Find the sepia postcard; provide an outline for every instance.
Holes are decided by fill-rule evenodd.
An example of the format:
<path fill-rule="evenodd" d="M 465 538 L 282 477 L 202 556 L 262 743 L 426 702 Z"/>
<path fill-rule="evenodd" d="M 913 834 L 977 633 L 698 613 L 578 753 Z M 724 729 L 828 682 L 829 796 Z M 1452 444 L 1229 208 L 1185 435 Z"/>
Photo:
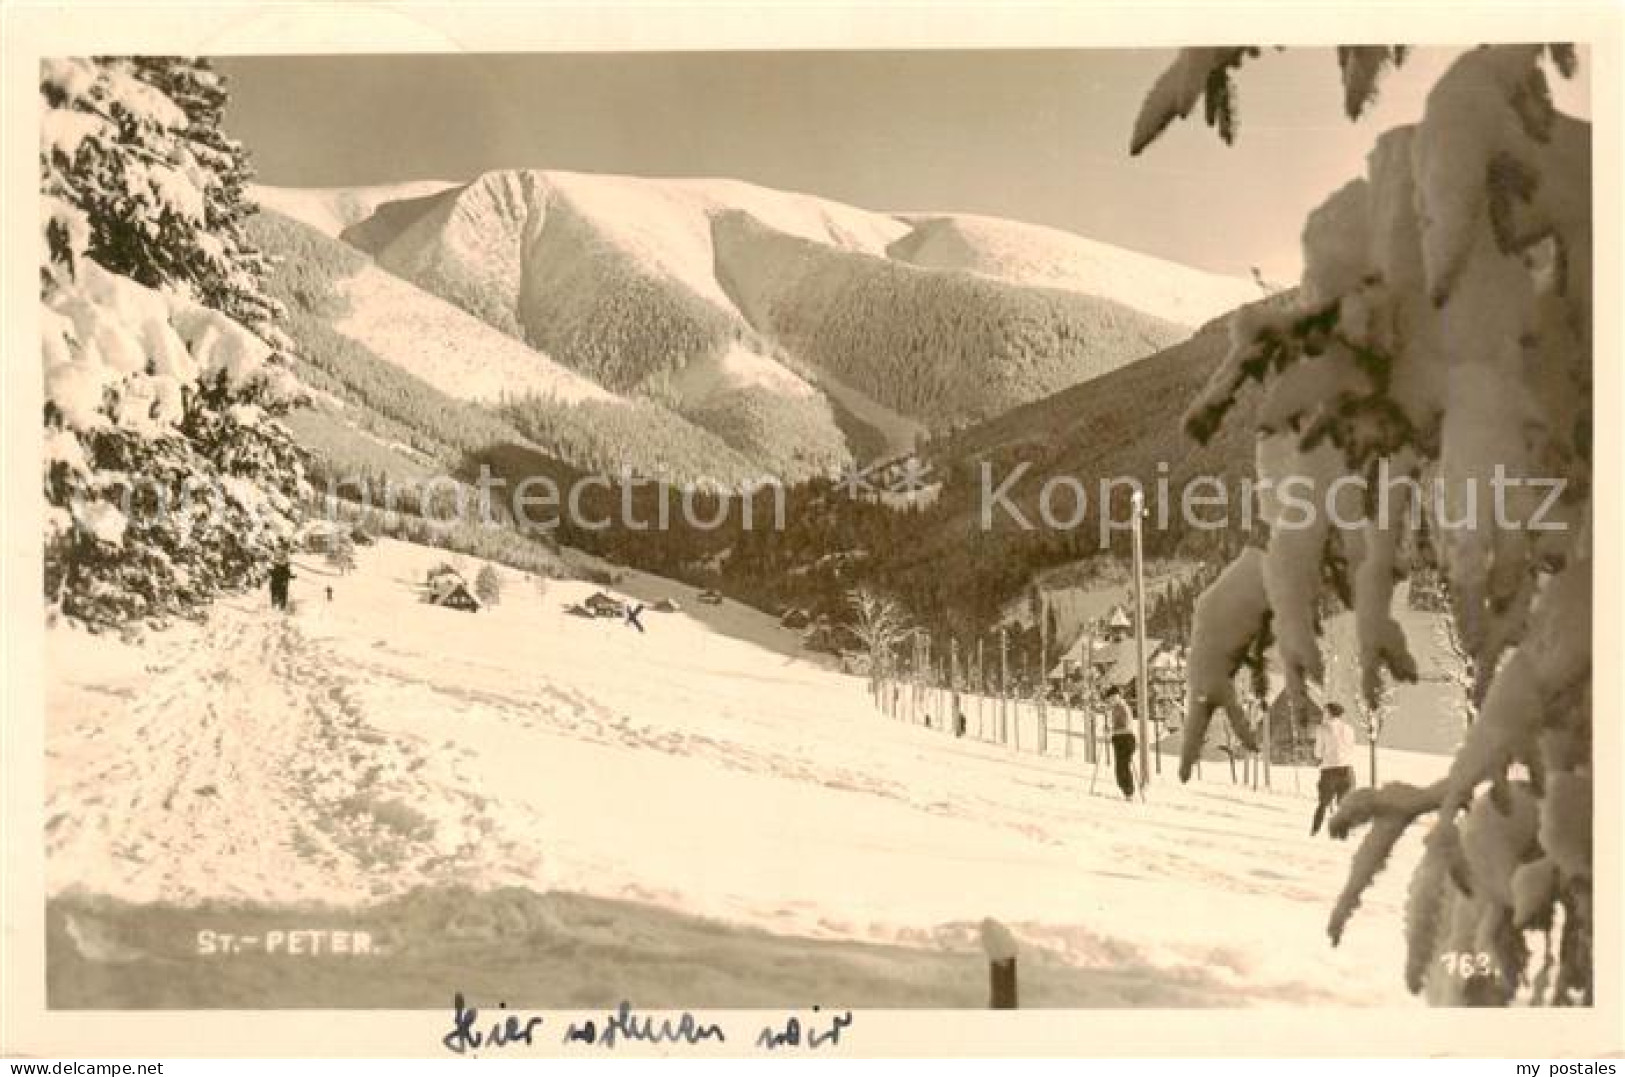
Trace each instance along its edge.
<path fill-rule="evenodd" d="M 1620 467 L 1620 8 L 1548 7 L 964 5 L 19 5 L 5 9 L 4 1053 L 10 1058 L 1255 1056 L 1618 1059 L 1625 1047 L 1620 916 Z"/>

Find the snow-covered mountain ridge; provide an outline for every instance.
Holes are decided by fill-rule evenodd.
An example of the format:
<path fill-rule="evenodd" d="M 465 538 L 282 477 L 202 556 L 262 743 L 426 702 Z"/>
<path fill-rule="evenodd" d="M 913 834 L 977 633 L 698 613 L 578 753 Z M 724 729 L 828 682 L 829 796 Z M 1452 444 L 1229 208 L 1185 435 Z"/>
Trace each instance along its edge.
<path fill-rule="evenodd" d="M 983 420 L 1153 353 L 1255 294 L 1254 286 L 1049 229 L 992 218 L 941 214 L 896 216 L 732 180 L 657 179 L 547 171 L 502 171 L 461 184 L 425 182 L 347 189 L 255 188 L 260 204 L 370 255 L 377 265 L 532 348 L 543 367 L 563 366 L 605 393 L 655 400 L 776 473 L 827 470 L 878 441 L 894 453 L 905 430 Z M 431 382 L 459 381 L 469 399 L 489 398 L 494 384 L 523 390 L 533 378 L 441 376 L 419 370 Z M 365 301 L 389 289 L 346 286 L 359 309 L 343 330 L 363 334 L 387 325 Z M 380 354 L 400 351 L 397 341 L 373 348 Z M 488 348 L 470 345 L 476 364 Z"/>

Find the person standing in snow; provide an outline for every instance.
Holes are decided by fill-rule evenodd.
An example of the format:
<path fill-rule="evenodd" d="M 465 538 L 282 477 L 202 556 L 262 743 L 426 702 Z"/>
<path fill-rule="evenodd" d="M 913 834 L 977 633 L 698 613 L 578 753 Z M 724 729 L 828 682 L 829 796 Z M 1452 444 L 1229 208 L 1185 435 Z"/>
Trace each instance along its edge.
<path fill-rule="evenodd" d="M 270 590 L 273 607 L 277 609 L 286 610 L 288 605 L 289 582 L 295 577 L 287 560 L 283 559 L 278 561 L 270 571 Z"/>
<path fill-rule="evenodd" d="M 1133 726 L 1133 715 L 1118 686 L 1112 685 L 1106 689 L 1104 696 L 1113 755 L 1116 781 L 1125 798 L 1132 800 L 1135 792 L 1135 783 L 1132 764 L 1137 742 Z"/>
<path fill-rule="evenodd" d="M 1354 787 L 1353 755 L 1355 740 L 1353 729 L 1343 717 L 1344 709 L 1339 703 L 1332 702 L 1327 704 L 1325 716 L 1317 730 L 1314 749 L 1319 766 L 1318 803 L 1314 813 L 1311 831 L 1312 836 L 1318 833 L 1329 811 L 1333 810 Z"/>

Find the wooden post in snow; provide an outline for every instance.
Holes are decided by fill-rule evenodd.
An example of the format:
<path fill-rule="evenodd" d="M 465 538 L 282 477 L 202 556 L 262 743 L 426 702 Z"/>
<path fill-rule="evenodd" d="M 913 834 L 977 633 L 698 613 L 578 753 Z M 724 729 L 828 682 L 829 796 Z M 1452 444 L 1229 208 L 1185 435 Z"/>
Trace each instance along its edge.
<path fill-rule="evenodd" d="M 926 672 L 924 668 L 924 652 L 920 632 L 916 631 L 913 640 L 915 655 L 915 705 L 912 721 L 918 725 L 925 711 L 925 682 Z"/>
<path fill-rule="evenodd" d="M 1022 706 L 1024 701 L 1019 691 L 1013 691 L 1012 696 L 1012 708 L 1013 718 L 1012 722 L 1013 746 L 1016 751 L 1020 751 L 1020 727 L 1022 720 Z M 1024 651 L 1021 660 L 1020 680 L 1025 682 L 1027 675 L 1028 658 Z"/>
<path fill-rule="evenodd" d="M 916 714 L 918 679 L 918 641 L 916 636 L 911 633 L 908 638 L 911 653 L 909 663 L 907 702 L 908 723 L 913 724 L 916 718 Z"/>
<path fill-rule="evenodd" d="M 1009 745 L 1009 711 L 1008 707 L 1009 693 L 1007 635 L 1005 627 L 1001 625 L 999 631 L 1000 656 L 999 731 L 999 742 L 1004 745 Z"/>
<path fill-rule="evenodd" d="M 1086 623 L 1084 628 L 1083 659 L 1083 681 L 1082 698 L 1086 728 L 1086 761 L 1092 763 L 1097 761 L 1099 748 L 1097 741 L 1097 722 L 1094 710 L 1094 680 L 1093 659 L 1095 644 L 1093 629 Z"/>
<path fill-rule="evenodd" d="M 947 661 L 940 658 L 932 658 L 931 663 L 931 715 L 942 715 L 942 708 L 948 706 L 944 699 L 947 694 Z"/>
<path fill-rule="evenodd" d="M 1265 788 L 1272 788 L 1272 759 L 1273 753 L 1272 706 L 1266 703 L 1263 709 L 1263 780 Z"/>
<path fill-rule="evenodd" d="M 924 716 L 924 724 L 931 727 L 934 689 L 934 672 L 932 664 L 931 641 L 929 634 L 922 629 L 920 635 L 920 643 L 923 657 L 922 664 L 924 679 L 923 708 Z"/>
<path fill-rule="evenodd" d="M 1008 929 L 992 918 L 985 918 L 981 926 L 981 943 L 989 963 L 990 989 L 989 1007 L 993 1009 L 1018 1009 L 1017 958 L 1017 944 Z"/>
<path fill-rule="evenodd" d="M 1047 683 L 1047 666 L 1049 647 L 1047 599 L 1041 589 L 1039 595 L 1040 639 L 1040 648 L 1036 681 L 1037 735 L 1037 753 L 1041 756 L 1047 754 L 1047 712 L 1045 694 Z"/>
<path fill-rule="evenodd" d="M 1065 745 L 1064 754 L 1067 759 L 1072 758 L 1073 748 L 1073 728 L 1072 705 L 1070 694 L 1063 700 L 1065 720 Z"/>
<path fill-rule="evenodd" d="M 985 684 L 983 672 L 983 640 L 979 637 L 977 641 L 977 647 L 972 677 L 972 683 L 976 697 L 977 723 L 977 739 L 985 739 L 983 701 L 985 693 Z"/>
<path fill-rule="evenodd" d="M 911 720 L 914 724 L 918 724 L 925 709 L 925 683 L 924 654 L 921 630 L 916 630 L 913 639 L 915 655 L 915 705 Z"/>

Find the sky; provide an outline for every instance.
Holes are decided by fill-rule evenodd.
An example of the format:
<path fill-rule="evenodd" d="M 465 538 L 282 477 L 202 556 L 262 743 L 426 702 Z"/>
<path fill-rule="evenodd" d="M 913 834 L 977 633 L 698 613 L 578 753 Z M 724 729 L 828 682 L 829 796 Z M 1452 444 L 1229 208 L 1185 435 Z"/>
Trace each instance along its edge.
<path fill-rule="evenodd" d="M 1427 89 L 1459 50 L 1421 49 L 1385 80 L 1376 106 L 1357 122 L 1346 120 L 1333 49 L 1307 47 L 1265 52 L 1239 73 L 1239 139 L 1229 148 L 1196 116 L 1176 124 L 1138 159 L 1128 156 L 1129 135 L 1143 95 L 1174 56 L 1173 50 L 564 53 L 226 58 L 216 63 L 231 81 L 226 127 L 250 148 L 261 183 L 291 186 L 349 186 L 414 179 L 465 180 L 494 168 L 537 168 L 659 176 L 720 176 L 819 195 L 882 212 L 974 212 L 1042 224 L 1216 272 L 1247 277 L 1255 266 L 1272 282 L 1294 282 L 1301 267 L 1299 235 L 1306 213 L 1363 168 L 1363 158 L 1382 129 L 1420 118 Z M 1588 64 L 1573 81 L 1553 88 L 1560 108 L 1589 117 Z"/>

